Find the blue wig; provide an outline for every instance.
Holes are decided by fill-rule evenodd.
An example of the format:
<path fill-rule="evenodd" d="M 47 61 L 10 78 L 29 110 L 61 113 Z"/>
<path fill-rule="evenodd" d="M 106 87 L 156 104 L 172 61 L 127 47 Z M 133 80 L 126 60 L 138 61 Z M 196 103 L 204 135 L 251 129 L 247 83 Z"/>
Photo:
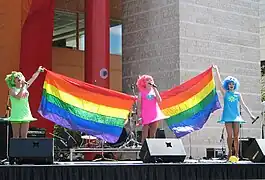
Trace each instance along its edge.
<path fill-rule="evenodd" d="M 234 77 L 230 76 L 227 77 L 223 80 L 222 85 L 225 90 L 229 90 L 229 86 L 228 86 L 230 82 L 233 82 L 234 84 L 234 90 L 237 91 L 239 89 L 240 85 L 239 81 Z"/>

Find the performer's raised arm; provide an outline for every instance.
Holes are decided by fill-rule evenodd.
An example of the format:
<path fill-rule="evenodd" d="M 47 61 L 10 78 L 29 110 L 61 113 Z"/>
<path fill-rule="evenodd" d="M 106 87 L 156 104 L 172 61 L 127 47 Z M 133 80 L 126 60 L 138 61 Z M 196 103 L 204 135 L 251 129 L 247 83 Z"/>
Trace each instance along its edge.
<path fill-rule="evenodd" d="M 216 73 L 217 77 L 216 79 L 215 77 L 215 81 L 218 88 L 221 92 L 222 96 L 223 94 L 223 97 L 226 91 L 223 87 L 222 82 L 221 76 L 219 71 L 218 66 L 214 65 L 212 66 Z"/>
<path fill-rule="evenodd" d="M 27 83 L 27 87 L 30 87 L 37 78 L 39 76 L 40 72 L 44 72 L 44 68 L 41 66 L 40 65 L 37 71 L 36 71 L 28 81 Z"/>

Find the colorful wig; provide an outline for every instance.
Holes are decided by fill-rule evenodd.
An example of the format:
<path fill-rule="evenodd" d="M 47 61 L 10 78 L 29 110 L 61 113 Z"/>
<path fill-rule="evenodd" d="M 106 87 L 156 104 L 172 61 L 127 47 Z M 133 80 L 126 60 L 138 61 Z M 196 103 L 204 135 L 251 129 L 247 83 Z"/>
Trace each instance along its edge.
<path fill-rule="evenodd" d="M 223 80 L 222 85 L 225 90 L 229 90 L 229 83 L 232 82 L 234 83 L 234 90 L 237 91 L 239 89 L 240 85 L 239 81 L 234 77 L 230 76 L 227 77 Z"/>
<path fill-rule="evenodd" d="M 153 80 L 152 76 L 148 75 L 141 75 L 143 76 L 139 76 L 139 77 L 136 84 L 140 92 L 145 90 L 146 88 L 146 83 L 148 79 L 149 81 L 149 79 L 153 81 Z"/>
<path fill-rule="evenodd" d="M 25 80 L 25 78 L 21 72 L 12 71 L 11 74 L 8 74 L 5 79 L 6 82 L 8 87 L 10 88 L 14 88 L 16 86 L 15 83 L 15 79 L 18 78 L 24 80 Z"/>

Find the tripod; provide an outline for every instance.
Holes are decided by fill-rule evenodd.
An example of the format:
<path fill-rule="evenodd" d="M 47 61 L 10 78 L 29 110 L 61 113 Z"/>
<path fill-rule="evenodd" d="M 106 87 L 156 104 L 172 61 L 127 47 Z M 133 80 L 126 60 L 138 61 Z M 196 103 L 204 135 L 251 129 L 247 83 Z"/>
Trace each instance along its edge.
<path fill-rule="evenodd" d="M 133 127 L 133 116 L 132 118 L 133 114 L 131 112 L 130 114 L 129 121 L 130 125 L 129 134 L 125 142 L 120 148 L 124 148 L 128 146 L 134 146 L 136 147 L 141 144 L 136 140 L 135 131 L 132 127 Z"/>
<path fill-rule="evenodd" d="M 133 119 L 134 119 L 133 115 L 136 114 L 137 110 L 137 100 L 135 103 L 135 108 L 134 106 L 133 111 L 136 113 L 131 112 L 129 115 L 129 125 L 130 123 L 129 133 L 128 137 L 125 142 L 120 148 L 125 148 L 123 147 L 131 146 L 131 144 L 133 144 L 132 146 L 138 147 L 137 146 L 142 144 L 140 143 L 136 140 L 135 131 L 135 127 L 133 130 L 134 123 Z M 134 96 L 136 97 L 135 89 L 135 85 L 133 83 L 131 86 L 132 91 Z"/>

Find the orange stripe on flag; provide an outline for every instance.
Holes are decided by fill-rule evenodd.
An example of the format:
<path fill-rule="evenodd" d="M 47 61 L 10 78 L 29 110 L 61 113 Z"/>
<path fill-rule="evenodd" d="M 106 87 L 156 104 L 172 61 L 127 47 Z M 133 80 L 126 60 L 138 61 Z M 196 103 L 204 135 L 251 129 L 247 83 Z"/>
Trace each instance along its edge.
<path fill-rule="evenodd" d="M 46 80 L 45 78 L 46 83 L 47 83 L 54 86 L 58 89 L 74 96 L 100 105 L 122 109 L 126 109 L 131 108 L 132 101 L 136 99 L 135 98 L 131 96 L 114 91 L 107 89 L 103 88 L 90 84 L 70 78 L 67 77 L 50 71 L 47 71 Z"/>
<path fill-rule="evenodd" d="M 210 70 L 209 73 L 208 73 L 200 79 L 197 84 L 195 84 L 191 87 L 188 89 L 177 94 L 176 95 L 163 100 L 160 106 L 161 106 L 162 109 L 168 108 L 172 106 L 176 106 L 176 105 L 181 103 L 187 100 L 197 94 L 209 83 L 213 80 L 212 72 Z M 180 87 L 179 85 L 177 88 Z"/>

